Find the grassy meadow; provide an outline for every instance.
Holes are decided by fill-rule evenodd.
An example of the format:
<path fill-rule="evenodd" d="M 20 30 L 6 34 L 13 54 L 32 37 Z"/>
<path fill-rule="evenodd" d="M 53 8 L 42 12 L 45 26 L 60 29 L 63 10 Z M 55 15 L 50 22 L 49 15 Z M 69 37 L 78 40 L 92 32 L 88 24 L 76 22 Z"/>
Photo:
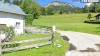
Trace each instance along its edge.
<path fill-rule="evenodd" d="M 100 28 L 99 24 L 88 24 L 83 22 L 86 20 L 90 20 L 88 19 L 87 19 L 88 13 L 83 13 L 85 14 L 66 14 L 58 15 L 44 16 L 40 16 L 40 19 L 36 19 L 33 21 L 33 25 L 38 25 L 49 26 L 56 25 L 57 29 L 60 30 L 74 31 L 81 32 L 89 33 L 94 34 L 100 35 Z M 96 13 L 92 13 L 92 17 L 94 17 L 90 19 L 92 20 L 96 18 L 94 16 L 98 14 Z"/>

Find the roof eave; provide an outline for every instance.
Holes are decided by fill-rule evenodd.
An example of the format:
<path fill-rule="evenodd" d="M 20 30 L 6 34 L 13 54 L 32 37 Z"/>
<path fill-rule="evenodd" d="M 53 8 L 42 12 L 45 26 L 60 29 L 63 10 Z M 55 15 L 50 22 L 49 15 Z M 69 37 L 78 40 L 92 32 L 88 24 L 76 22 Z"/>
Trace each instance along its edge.
<path fill-rule="evenodd" d="M 1 12 L 9 13 L 19 15 L 26 16 L 28 14 L 22 14 L 14 13 L 10 12 L 0 11 Z"/>

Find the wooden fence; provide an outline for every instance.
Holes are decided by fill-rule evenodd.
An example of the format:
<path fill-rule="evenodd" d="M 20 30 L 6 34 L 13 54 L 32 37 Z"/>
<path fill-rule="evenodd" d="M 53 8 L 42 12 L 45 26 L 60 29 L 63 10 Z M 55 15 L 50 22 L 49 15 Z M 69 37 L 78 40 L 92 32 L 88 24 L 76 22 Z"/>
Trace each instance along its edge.
<path fill-rule="evenodd" d="M 52 43 L 52 41 L 45 42 L 36 44 L 25 46 L 21 46 L 10 48 L 4 48 L 3 50 L 2 46 L 12 44 L 16 44 L 25 43 L 38 41 L 43 40 L 50 40 L 52 38 L 50 37 L 44 37 L 46 38 L 41 38 L 28 40 L 16 41 L 10 42 L 6 42 L 2 43 L 0 40 L 0 54 L 2 54 L 2 52 L 9 51 L 13 51 L 25 49 L 30 48 L 36 47 L 36 48 L 40 46 L 47 45 Z"/>
<path fill-rule="evenodd" d="M 52 36 L 43 38 L 40 38 L 27 40 L 16 41 L 10 42 L 2 42 L 1 38 L 0 41 L 0 54 L 4 53 L 2 52 L 11 51 L 22 50 L 22 49 L 35 48 L 33 47 L 37 48 L 41 46 L 48 45 L 52 43 L 53 43 L 53 39 L 55 35 L 55 31 L 52 31 Z M 48 40 L 48 42 L 46 42 L 35 44 L 24 46 L 19 46 L 11 48 L 1 48 L 5 45 L 16 44 L 26 43 L 38 41 L 42 41 L 40 40 Z"/>
<path fill-rule="evenodd" d="M 35 25 L 32 27 L 26 27 L 25 30 L 26 33 L 34 33 L 43 34 L 47 34 L 51 33 L 52 27 L 46 26 L 41 26 Z"/>
<path fill-rule="evenodd" d="M 41 34 L 50 34 L 51 33 L 49 29 L 36 29 L 32 28 L 34 29 L 30 28 L 26 28 L 25 31 L 27 33 L 31 33 L 36 34 L 34 33 Z"/>

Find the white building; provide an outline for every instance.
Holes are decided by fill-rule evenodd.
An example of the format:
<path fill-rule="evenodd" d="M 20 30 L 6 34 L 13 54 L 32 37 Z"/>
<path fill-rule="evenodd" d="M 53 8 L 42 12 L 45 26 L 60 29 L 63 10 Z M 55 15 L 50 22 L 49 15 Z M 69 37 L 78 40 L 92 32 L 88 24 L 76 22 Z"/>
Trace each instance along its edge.
<path fill-rule="evenodd" d="M 24 21 L 24 17 L 26 14 L 22 11 L 20 7 L 16 5 L 8 3 L 3 3 L 5 2 L 0 1 L 0 25 L 4 25 L 8 27 L 11 26 L 13 26 L 15 29 L 15 33 L 18 34 L 23 34 L 24 32 L 24 25 L 25 27 Z"/>

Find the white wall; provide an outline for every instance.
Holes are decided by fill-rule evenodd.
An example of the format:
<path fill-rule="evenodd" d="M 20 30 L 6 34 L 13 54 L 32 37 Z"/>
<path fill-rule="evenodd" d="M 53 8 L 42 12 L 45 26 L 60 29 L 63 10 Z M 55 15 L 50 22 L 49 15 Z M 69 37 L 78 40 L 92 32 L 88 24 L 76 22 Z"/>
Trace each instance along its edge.
<path fill-rule="evenodd" d="M 15 27 L 15 33 L 18 34 L 23 34 L 24 30 L 24 23 L 23 25 L 24 21 L 23 18 L 25 17 L 23 16 L 14 14 L 2 12 L 0 12 L 0 24 L 6 24 L 8 28 L 10 26 L 11 26 Z M 16 28 L 15 26 L 16 26 L 16 22 L 20 22 L 20 28 Z"/>

